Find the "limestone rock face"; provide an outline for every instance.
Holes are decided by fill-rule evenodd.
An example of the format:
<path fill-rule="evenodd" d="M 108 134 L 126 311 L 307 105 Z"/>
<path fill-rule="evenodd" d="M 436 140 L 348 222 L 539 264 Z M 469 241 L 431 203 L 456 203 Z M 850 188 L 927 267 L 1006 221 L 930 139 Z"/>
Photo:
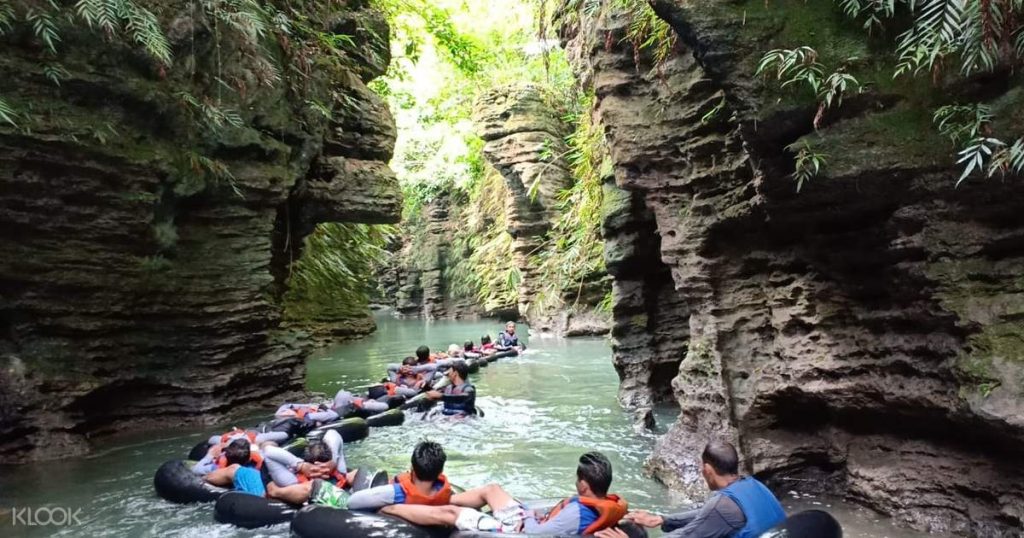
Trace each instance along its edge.
<path fill-rule="evenodd" d="M 597 94 L 596 113 L 606 129 L 621 201 L 606 219 L 608 268 L 615 279 L 615 358 L 625 403 L 641 407 L 662 392 L 668 378 L 682 413 L 658 446 L 649 465 L 658 478 L 697 497 L 704 493 L 696 460 L 709 438 L 732 439 L 741 450 L 744 468 L 785 489 L 820 489 L 847 496 L 916 528 L 980 536 L 1013 536 L 1024 526 L 1024 380 L 1024 286 L 1024 207 L 1017 180 L 972 181 L 953 189 L 957 176 L 948 143 L 934 134 L 929 111 L 916 109 L 906 95 L 932 89 L 891 85 L 873 89 L 825 117 L 819 134 L 812 133 L 815 102 L 781 95 L 752 77 L 761 53 L 774 47 L 847 45 L 864 59 L 872 54 L 833 3 L 690 1 L 659 0 L 654 7 L 681 35 L 675 55 L 657 69 L 623 40 L 627 22 L 619 13 L 593 18 L 584 13 L 562 29 L 576 68 Z M 831 157 L 824 173 L 795 193 L 792 155 L 783 148 L 799 139 L 817 144 Z M 1017 119 L 1021 91 L 1006 83 L 1007 93 L 991 97 L 993 108 Z"/>
<path fill-rule="evenodd" d="M 558 217 L 556 202 L 557 192 L 571 185 L 571 175 L 563 157 L 567 150 L 564 140 L 565 127 L 552 106 L 545 102 L 543 92 L 534 85 L 514 85 L 492 89 L 480 97 L 474 108 L 474 120 L 477 126 L 476 131 L 485 142 L 483 153 L 488 162 L 495 167 L 505 180 L 509 193 L 507 204 L 508 230 L 514 241 L 514 261 L 522 275 L 519 293 L 519 309 L 521 314 L 528 315 L 531 302 L 535 297 L 539 287 L 535 266 L 530 263 L 530 255 L 542 247 L 544 236 Z"/>
<path fill-rule="evenodd" d="M 236 90 L 216 92 L 211 36 L 187 3 L 161 2 L 158 12 L 167 25 L 178 63 L 164 73 L 131 49 L 70 30 L 63 35 L 61 63 L 68 72 L 58 87 L 38 73 L 42 52 L 19 32 L 0 40 L 0 95 L 22 112 L 17 128 L 0 123 L 0 360 L 0 463 L 57 457 L 88 451 L 88 438 L 129 428 L 209 420 L 256 405 L 269 405 L 303 388 L 305 344 L 279 329 L 280 309 L 277 299 L 292 260 L 299 258 L 302 239 L 317 223 L 329 221 L 397 222 L 401 195 L 387 164 L 393 146 L 394 124 L 386 108 L 363 84 L 386 68 L 387 26 L 360 48 L 381 61 L 350 67 L 320 65 L 294 87 L 288 72 L 278 84 L 264 83 L 261 69 L 227 40 L 222 47 L 225 78 Z M 239 111 L 241 126 L 215 128 L 200 105 L 189 105 L 188 94 L 219 109 Z M 337 24 L 383 19 L 357 1 L 335 13 Z M 334 114 L 313 110 L 313 101 Z"/>
<path fill-rule="evenodd" d="M 478 317 L 483 311 L 472 298 L 456 293 L 450 281 L 449 272 L 454 262 L 452 244 L 459 222 L 455 217 L 451 199 L 446 193 L 436 197 L 424 206 L 414 220 L 406 222 L 407 235 L 392 256 L 395 262 L 386 267 L 379 278 L 382 290 L 381 302 L 393 308 L 400 316 L 421 317 L 428 319 L 458 319 Z"/>
<path fill-rule="evenodd" d="M 584 283 L 574 295 L 571 302 L 584 307 L 573 309 L 564 308 L 565 301 L 560 297 L 556 307 L 538 307 L 538 295 L 543 286 L 537 263 L 532 259 L 545 245 L 546 236 L 559 217 L 557 193 L 571 186 L 573 178 L 564 156 L 569 153 L 565 140 L 568 127 L 559 116 L 553 104 L 547 101 L 542 90 L 535 85 L 520 84 L 493 88 L 480 97 L 474 107 L 474 118 L 477 133 L 485 142 L 483 153 L 488 162 L 502 175 L 508 190 L 507 207 L 508 232 L 513 236 L 514 261 L 521 275 L 518 312 L 529 321 L 532 329 L 566 335 L 603 334 L 607 332 L 608 317 L 591 309 L 602 300 L 600 282 Z"/>

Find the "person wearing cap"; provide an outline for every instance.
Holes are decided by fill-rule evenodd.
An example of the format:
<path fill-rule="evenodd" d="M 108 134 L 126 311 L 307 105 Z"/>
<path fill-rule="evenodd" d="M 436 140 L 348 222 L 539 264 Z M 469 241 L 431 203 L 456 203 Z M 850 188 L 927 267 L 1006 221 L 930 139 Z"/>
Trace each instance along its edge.
<path fill-rule="evenodd" d="M 475 387 L 468 382 L 469 369 L 467 364 L 463 361 L 455 361 L 443 372 L 450 383 L 441 390 L 431 390 L 426 393 L 426 397 L 431 400 L 439 400 L 443 402 L 443 414 L 451 416 L 472 416 L 476 414 L 475 401 L 476 394 Z"/>

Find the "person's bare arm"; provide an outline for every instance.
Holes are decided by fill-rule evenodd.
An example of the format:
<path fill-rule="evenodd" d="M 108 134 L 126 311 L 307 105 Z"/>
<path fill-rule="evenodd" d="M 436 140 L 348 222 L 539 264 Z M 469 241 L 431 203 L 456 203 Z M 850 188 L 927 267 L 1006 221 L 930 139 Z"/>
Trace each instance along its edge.
<path fill-rule="evenodd" d="M 435 506 L 404 504 L 395 504 L 380 508 L 379 513 L 398 517 L 414 524 L 426 526 L 439 526 L 454 527 L 461 508 L 449 505 L 441 506 Z"/>

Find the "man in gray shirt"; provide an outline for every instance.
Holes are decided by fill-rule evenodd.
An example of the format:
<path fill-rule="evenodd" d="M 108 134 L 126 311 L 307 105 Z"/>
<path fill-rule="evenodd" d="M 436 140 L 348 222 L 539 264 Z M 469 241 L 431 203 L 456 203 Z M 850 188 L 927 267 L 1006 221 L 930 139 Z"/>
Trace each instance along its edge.
<path fill-rule="evenodd" d="M 738 473 L 738 454 L 732 444 L 725 442 L 711 442 L 705 448 L 701 457 L 702 474 L 712 494 L 704 505 L 698 509 L 671 515 L 662 516 L 643 511 L 632 512 L 625 517 L 641 526 L 652 528 L 660 526 L 666 533 L 664 538 L 714 538 L 755 537 L 784 521 L 786 515 L 774 495 L 762 484 L 752 477 L 740 477 Z M 607 529 L 596 534 L 597 538 L 627 538 L 626 534 L 616 529 Z"/>

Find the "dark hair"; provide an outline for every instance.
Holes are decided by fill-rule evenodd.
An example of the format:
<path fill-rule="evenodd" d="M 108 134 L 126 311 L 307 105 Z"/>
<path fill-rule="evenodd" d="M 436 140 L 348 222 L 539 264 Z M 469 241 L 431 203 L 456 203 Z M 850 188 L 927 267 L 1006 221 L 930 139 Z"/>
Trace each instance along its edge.
<path fill-rule="evenodd" d="M 329 446 L 321 440 L 308 445 L 305 451 L 303 459 L 307 462 L 314 463 L 322 463 L 331 461 L 334 458 L 332 452 Z"/>
<path fill-rule="evenodd" d="M 387 396 L 387 388 L 383 385 L 375 385 L 367 388 L 367 398 L 374 400 L 382 397 Z"/>
<path fill-rule="evenodd" d="M 464 350 L 467 351 L 472 351 L 474 346 L 474 344 L 472 340 L 468 340 L 464 342 Z"/>
<path fill-rule="evenodd" d="M 234 464 L 247 465 L 251 458 L 251 449 L 249 441 L 244 438 L 240 438 L 234 440 L 225 447 L 223 451 L 224 456 L 228 465 Z"/>
<path fill-rule="evenodd" d="M 408 356 L 403 359 L 402 364 L 402 365 L 409 366 L 415 365 L 417 361 L 417 358 L 412 356 Z"/>
<path fill-rule="evenodd" d="M 454 362 L 451 367 L 458 374 L 460 378 L 464 380 L 468 379 L 469 372 L 469 368 L 466 362 L 460 360 Z"/>
<path fill-rule="evenodd" d="M 417 348 L 415 353 L 418 361 L 421 362 L 429 360 L 430 352 L 429 348 L 424 345 Z"/>
<path fill-rule="evenodd" d="M 738 455 L 734 446 L 730 443 L 722 441 L 712 441 L 707 444 L 702 454 L 701 459 L 703 463 L 708 464 L 720 475 L 734 475 L 738 474 Z"/>
<path fill-rule="evenodd" d="M 577 478 L 584 481 L 588 484 L 595 495 L 603 497 L 607 494 L 611 484 L 613 476 L 611 463 L 601 452 L 587 452 L 580 457 L 577 472 Z"/>
<path fill-rule="evenodd" d="M 446 460 L 446 455 L 444 449 L 437 442 L 423 441 L 416 445 L 413 451 L 411 459 L 412 469 L 416 478 L 422 481 L 433 481 L 437 479 L 443 471 Z"/>
<path fill-rule="evenodd" d="M 485 335 L 481 337 L 481 345 L 485 345 L 488 344 L 492 342 L 490 335 Z"/>

